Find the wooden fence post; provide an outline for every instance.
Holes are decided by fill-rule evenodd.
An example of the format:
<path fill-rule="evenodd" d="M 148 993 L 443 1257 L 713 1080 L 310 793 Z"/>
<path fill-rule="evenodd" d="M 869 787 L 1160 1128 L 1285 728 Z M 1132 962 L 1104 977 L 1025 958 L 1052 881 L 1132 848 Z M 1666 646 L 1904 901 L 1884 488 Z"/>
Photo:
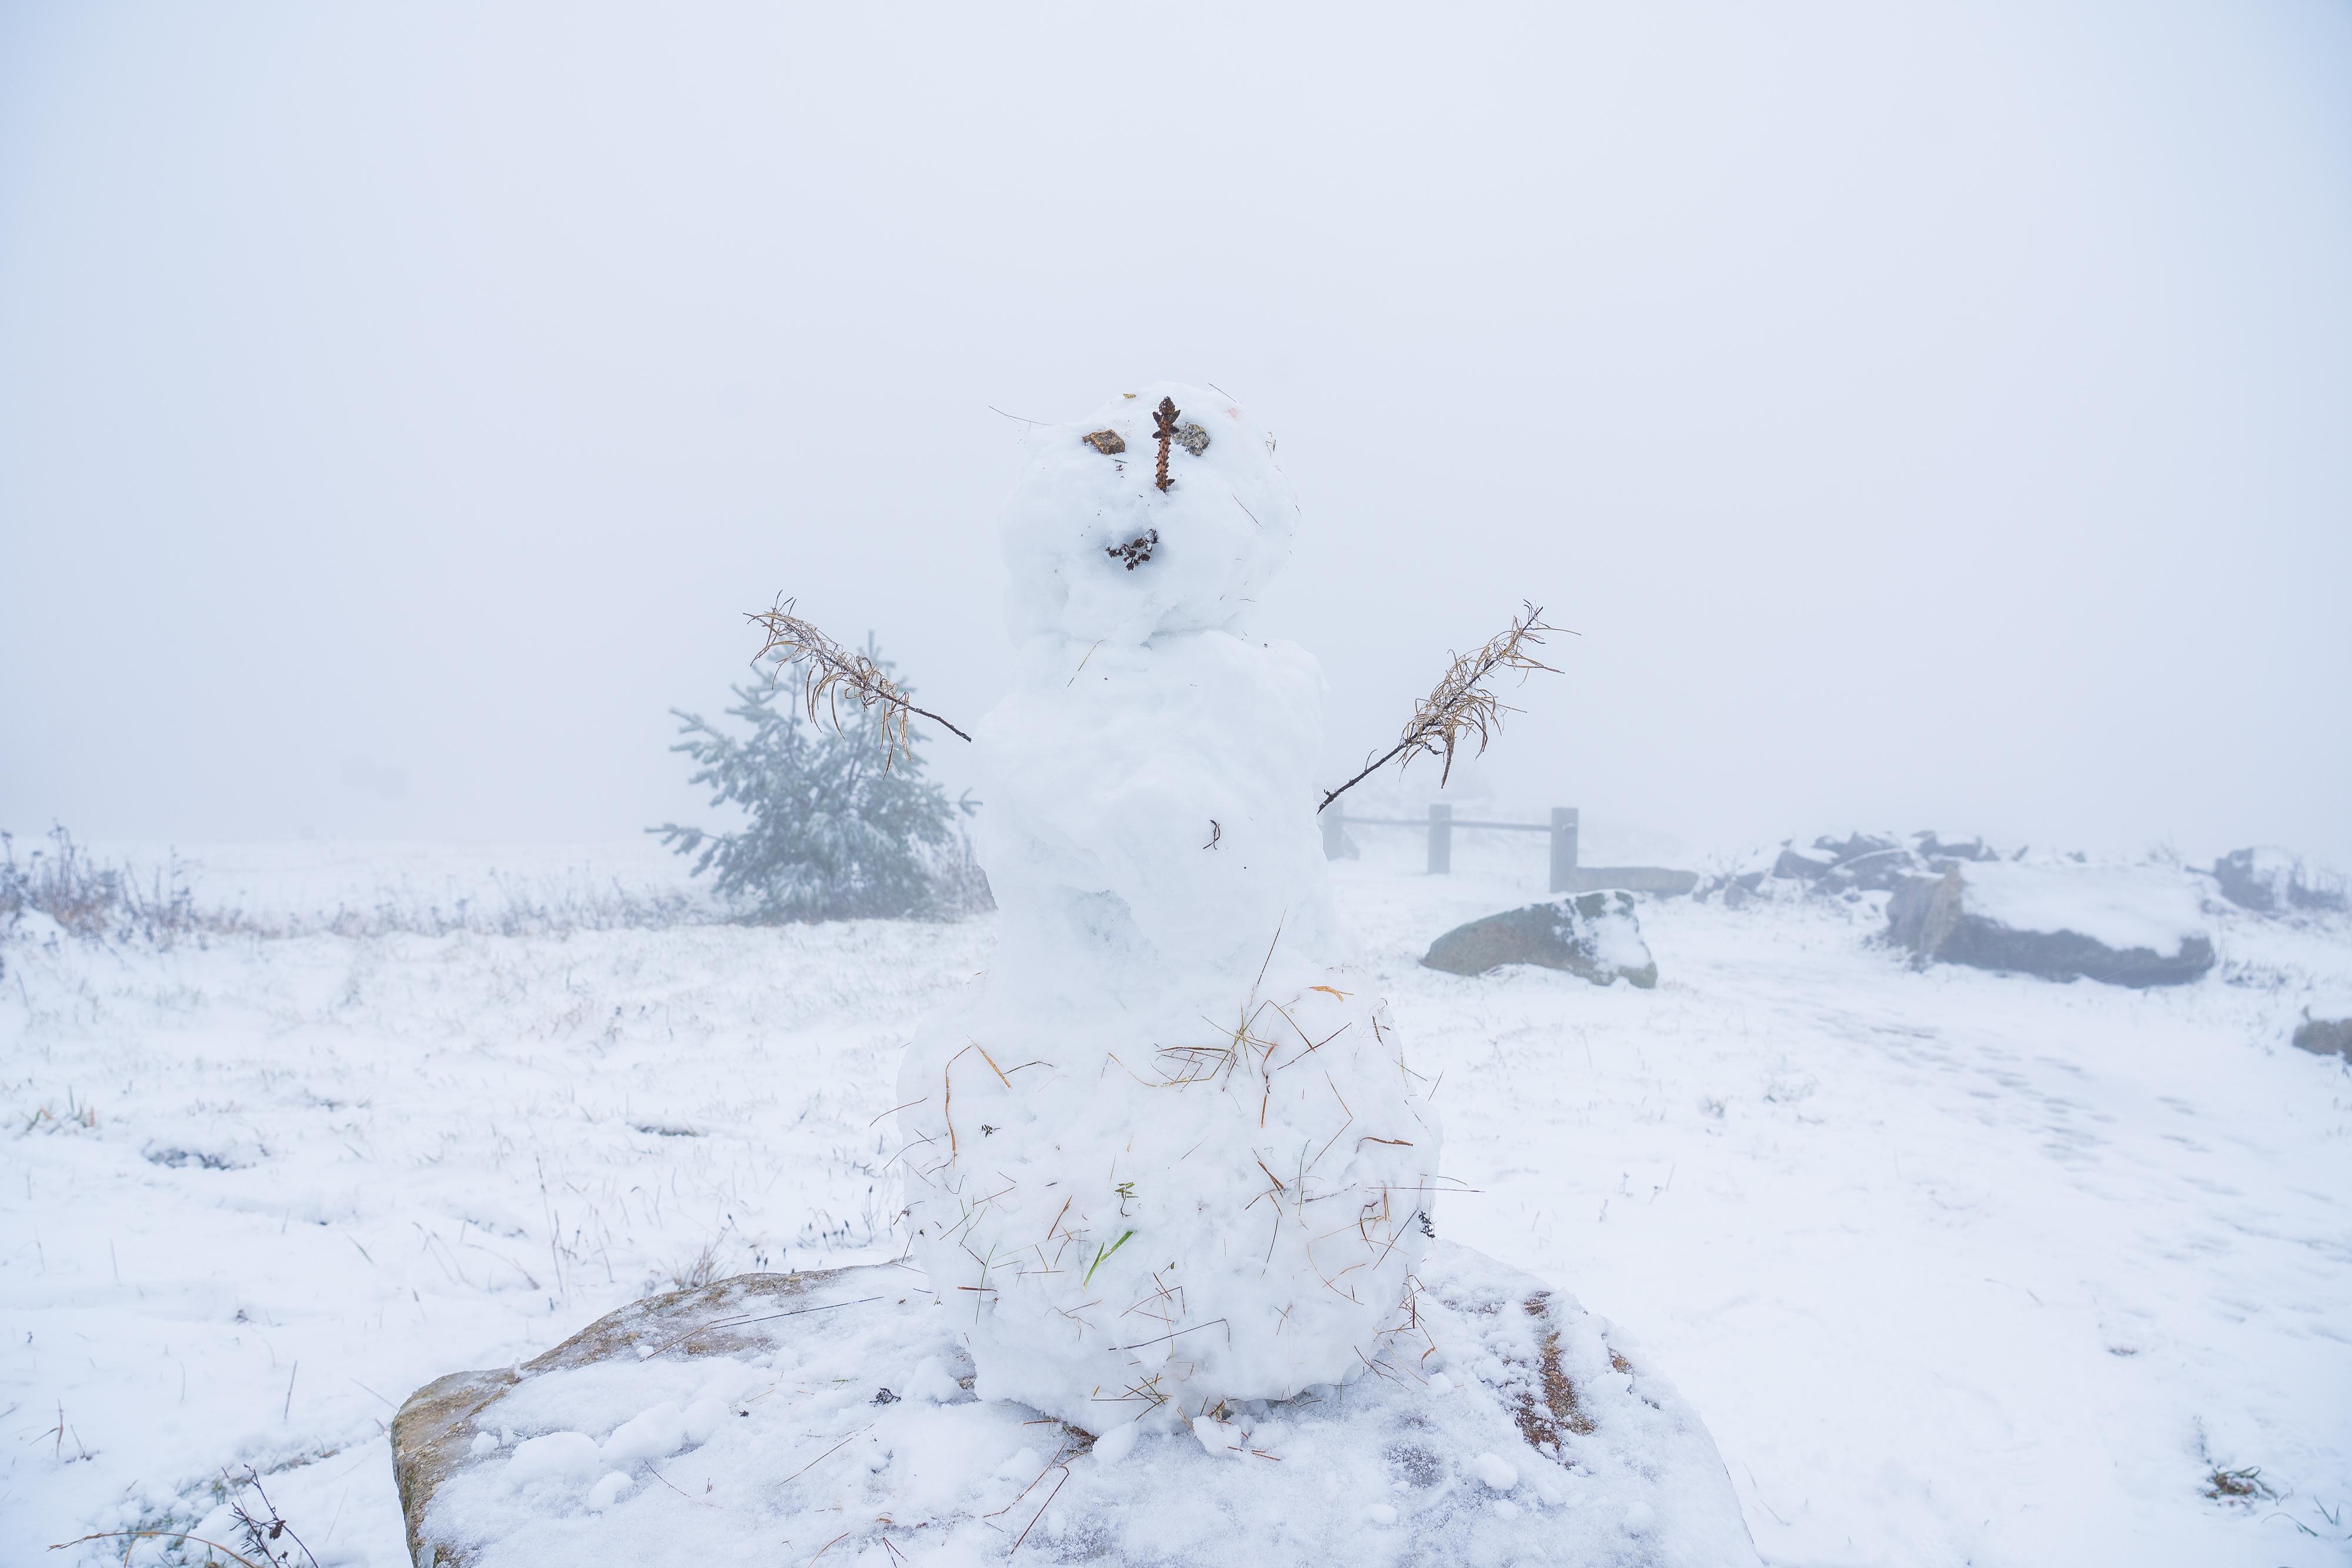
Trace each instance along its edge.
<path fill-rule="evenodd" d="M 1450 804 L 1432 804 L 1429 808 L 1428 849 L 1428 872 L 1432 874 L 1450 873 L 1450 850 L 1452 810 Z"/>
<path fill-rule="evenodd" d="M 1555 894 L 1573 892 L 1578 858 L 1579 809 L 1554 807 L 1551 811 L 1550 836 L 1550 892 Z"/>

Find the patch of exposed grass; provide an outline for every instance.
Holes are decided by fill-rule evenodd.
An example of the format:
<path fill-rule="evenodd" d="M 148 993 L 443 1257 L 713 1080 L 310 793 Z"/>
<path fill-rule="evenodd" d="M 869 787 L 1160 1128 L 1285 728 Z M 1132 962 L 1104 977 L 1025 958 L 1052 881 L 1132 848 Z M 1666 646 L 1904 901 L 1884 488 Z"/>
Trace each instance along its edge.
<path fill-rule="evenodd" d="M 2263 1479 L 2260 1467 L 2224 1469 L 2216 1465 L 2209 1472 L 2200 1493 L 2210 1500 L 2250 1506 L 2255 1502 L 2276 1500 L 2281 1494 Z"/>

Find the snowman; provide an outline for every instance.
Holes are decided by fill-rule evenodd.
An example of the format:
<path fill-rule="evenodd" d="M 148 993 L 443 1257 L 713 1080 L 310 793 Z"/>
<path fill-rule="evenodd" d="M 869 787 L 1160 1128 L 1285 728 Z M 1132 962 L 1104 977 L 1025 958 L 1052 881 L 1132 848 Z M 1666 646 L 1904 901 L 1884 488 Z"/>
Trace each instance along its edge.
<path fill-rule="evenodd" d="M 910 1249 L 969 1339 L 982 1398 L 1017 1400 L 1087 1431 L 1180 1421 L 1215 1431 L 1230 1406 L 1350 1381 L 1412 1316 L 1416 1269 L 1428 1245 L 1441 1129 L 1383 1002 L 1349 957 L 1315 821 L 1321 674 L 1308 653 L 1251 632 L 1253 601 L 1288 553 L 1298 509 L 1268 437 L 1228 398 L 1209 389 L 1164 383 L 1115 399 L 1085 422 L 1034 432 L 1039 451 L 1002 518 L 1017 663 L 1013 693 L 975 730 L 983 799 L 977 844 L 1002 913 L 992 966 L 911 1041 L 898 1082 Z"/>

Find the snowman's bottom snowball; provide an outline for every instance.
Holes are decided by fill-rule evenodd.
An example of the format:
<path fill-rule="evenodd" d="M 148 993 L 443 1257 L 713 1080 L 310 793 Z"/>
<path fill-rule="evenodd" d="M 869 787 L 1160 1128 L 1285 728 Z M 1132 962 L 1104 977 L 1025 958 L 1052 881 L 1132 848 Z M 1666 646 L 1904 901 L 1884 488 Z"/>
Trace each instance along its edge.
<path fill-rule="evenodd" d="M 428 1388 L 402 1411 L 394 1450 L 419 1554 L 485 1568 L 572 1568 L 583 1561 L 683 1565 L 772 1560 L 940 1565 L 1033 1559 L 1118 1564 L 1517 1563 L 1753 1565 L 1757 1561 L 1721 1460 L 1699 1420 L 1622 1336 L 1529 1277 L 1460 1248 L 1438 1245 L 1423 1264 L 1418 1335 L 1396 1338 L 1358 1382 L 1192 1422 L 1111 1404 L 1093 1435 L 969 1393 L 959 1301 L 935 1302 L 918 1271 L 884 1265 L 806 1276 L 753 1276 L 625 1308 L 522 1372 L 475 1375 L 467 1390 L 499 1389 L 478 1406 Z M 564 1468 L 516 1463 L 518 1447 L 556 1432 L 598 1446 L 600 1463 Z M 614 1434 L 676 1426 L 676 1451 L 620 1461 Z M 717 1421 L 644 1422 L 665 1405 L 693 1413 L 710 1390 L 726 1390 Z M 705 1334 L 664 1350 L 665 1343 L 705 1323 Z"/>
<path fill-rule="evenodd" d="M 910 1253 L 942 1293 L 967 1302 L 981 1396 L 1018 1401 L 1085 1427 L 1111 1398 L 1169 1398 L 1193 1418 L 1229 1400 L 1285 1399 L 1317 1385 L 1351 1381 L 1409 1314 L 1412 1282 L 1432 1229 L 1424 1207 L 1441 1186 L 1442 1123 L 1404 1061 L 1402 1038 L 1359 971 L 1268 946 L 1255 983 L 1205 974 L 1155 982 L 1149 955 L 1139 956 L 1124 1003 L 1102 1007 L 1090 996 L 1051 996 L 1034 970 L 1001 958 L 981 987 L 927 1020 L 909 1046 L 898 1081 Z"/>

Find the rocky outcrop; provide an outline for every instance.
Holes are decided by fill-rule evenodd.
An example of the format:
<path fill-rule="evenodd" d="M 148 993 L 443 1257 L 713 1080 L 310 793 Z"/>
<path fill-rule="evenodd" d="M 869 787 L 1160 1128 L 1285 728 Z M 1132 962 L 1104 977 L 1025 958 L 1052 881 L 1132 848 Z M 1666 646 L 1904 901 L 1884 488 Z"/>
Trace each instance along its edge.
<path fill-rule="evenodd" d="M 405 1400 L 392 1426 L 393 1461 L 412 1562 L 438 1568 L 466 1568 L 474 1559 L 473 1544 L 460 1536 L 435 1535 L 427 1526 L 431 1502 L 446 1480 L 461 1467 L 485 1457 L 478 1437 L 500 1425 L 490 1408 L 521 1385 L 549 1374 L 665 1355 L 677 1359 L 739 1355 L 766 1344 L 770 1334 L 757 1326 L 795 1314 L 813 1288 L 834 1287 L 849 1270 L 803 1273 L 744 1275 L 701 1287 L 646 1298 L 611 1313 L 518 1369 L 456 1372 L 424 1386 Z"/>
<path fill-rule="evenodd" d="M 1565 896 L 1467 923 L 1438 937 L 1422 961 L 1428 967 L 1474 977 L 1507 965 L 1524 964 L 1568 971 L 1604 987 L 1622 977 L 1641 989 L 1656 986 L 1657 968 L 1640 930 L 1633 893 L 1622 890 L 1603 890 Z"/>
<path fill-rule="evenodd" d="M 1803 850 L 1788 841 L 1769 862 L 1759 857 L 1742 867 L 1695 883 L 1694 895 L 1703 902 L 1719 894 L 1727 908 L 1738 908 L 1756 899 L 1796 895 L 1836 897 L 1857 903 L 1864 893 L 1890 892 L 1907 878 L 1939 874 L 1953 864 L 1999 859 L 1979 839 L 1944 841 L 1934 831 L 1919 831 L 1905 837 L 1855 832 L 1843 839 L 1823 835 Z"/>
<path fill-rule="evenodd" d="M 1992 865 L 1947 868 L 1940 876 L 1909 876 L 1896 886 L 1888 905 L 1888 940 L 1915 953 L 1921 962 L 1943 962 L 2058 979 L 2087 978 L 2133 988 L 2187 983 L 2202 976 L 2215 963 L 2211 938 L 2198 927 L 2197 908 L 2174 878 L 2156 869 Z"/>
<path fill-rule="evenodd" d="M 978 1305 L 962 1292 L 940 1301 L 920 1271 L 886 1263 L 802 1275 L 753 1275 L 635 1303 L 519 1369 L 455 1374 L 417 1392 L 396 1417 L 394 1459 L 414 1563 L 424 1568 L 543 1563 L 692 1568 L 735 1563 L 1085 1562 L 1108 1568 L 1218 1568 L 1234 1562 L 1603 1562 L 1633 1568 L 1755 1568 L 1757 1560 L 1723 1463 L 1699 1418 L 1622 1334 L 1545 1284 L 1464 1249 L 1437 1241 L 1423 1263 L 1409 1325 L 1364 1344 L 1366 1374 L 1347 1385 L 1193 1413 L 1155 1407 L 1147 1391 L 1104 1399 L 1088 1432 L 976 1392 L 962 1340 Z"/>

